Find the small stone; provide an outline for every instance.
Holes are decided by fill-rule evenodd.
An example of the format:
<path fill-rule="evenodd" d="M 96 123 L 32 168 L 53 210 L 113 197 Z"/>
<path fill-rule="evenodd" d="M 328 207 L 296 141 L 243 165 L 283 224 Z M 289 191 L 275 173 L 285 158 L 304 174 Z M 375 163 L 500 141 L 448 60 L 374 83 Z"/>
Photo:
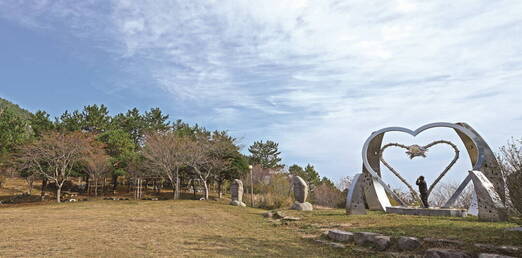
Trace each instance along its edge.
<path fill-rule="evenodd" d="M 341 242 L 350 242 L 354 241 L 354 233 L 340 230 L 331 230 L 327 232 L 327 237 L 333 240 Z"/>
<path fill-rule="evenodd" d="M 398 248 L 404 251 L 409 251 L 414 250 L 420 247 L 421 245 L 421 243 L 419 239 L 414 237 L 400 237 L 398 240 Z"/>
<path fill-rule="evenodd" d="M 276 219 L 281 219 L 285 217 L 287 217 L 280 211 L 276 211 L 274 215 L 272 216 Z"/>
<path fill-rule="evenodd" d="M 291 217 L 287 216 L 287 217 L 282 218 L 282 220 L 287 221 L 297 221 L 301 220 L 301 218 L 295 217 Z"/>
<path fill-rule="evenodd" d="M 513 227 L 515 228 L 510 228 L 504 229 L 507 231 L 518 231 L 522 232 L 522 227 Z"/>
<path fill-rule="evenodd" d="M 515 258 L 511 256 L 507 256 L 498 254 L 484 253 L 480 253 L 478 256 L 478 258 Z"/>
<path fill-rule="evenodd" d="M 270 211 L 269 212 L 263 213 L 263 216 L 267 218 L 272 218 L 274 215 L 274 213 Z"/>
<path fill-rule="evenodd" d="M 344 248 L 346 247 L 342 244 L 329 241 L 317 239 L 315 241 L 322 244 L 326 244 L 333 247 L 338 248 Z"/>
<path fill-rule="evenodd" d="M 465 252 L 461 251 L 454 250 L 448 249 L 434 248 L 430 248 L 432 249 L 428 249 L 425 253 L 424 258 L 471 258 L 471 255 Z"/>

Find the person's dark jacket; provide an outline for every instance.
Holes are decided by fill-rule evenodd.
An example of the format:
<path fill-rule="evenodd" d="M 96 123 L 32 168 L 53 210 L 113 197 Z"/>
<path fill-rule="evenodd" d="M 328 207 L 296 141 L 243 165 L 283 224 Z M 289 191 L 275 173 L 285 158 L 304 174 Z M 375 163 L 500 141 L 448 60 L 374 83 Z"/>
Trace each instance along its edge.
<path fill-rule="evenodd" d="M 421 179 L 417 179 L 416 184 L 417 185 L 419 186 L 419 192 L 425 194 L 423 193 L 427 193 L 427 185 L 425 181 Z"/>

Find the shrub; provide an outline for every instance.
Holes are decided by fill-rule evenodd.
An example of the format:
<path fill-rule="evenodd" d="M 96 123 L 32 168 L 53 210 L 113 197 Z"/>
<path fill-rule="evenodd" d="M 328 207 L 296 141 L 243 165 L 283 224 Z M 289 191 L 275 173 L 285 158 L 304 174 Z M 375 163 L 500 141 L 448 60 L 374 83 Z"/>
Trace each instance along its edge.
<path fill-rule="evenodd" d="M 343 194 L 340 190 L 333 186 L 329 184 L 322 183 L 315 188 L 313 194 L 313 204 L 317 205 L 334 208 L 343 208 L 345 205 L 345 198 Z"/>
<path fill-rule="evenodd" d="M 254 184 L 254 206 L 256 207 L 268 209 L 276 209 L 284 207 L 288 207 L 292 205 L 291 191 L 291 185 L 289 181 L 288 176 L 284 174 L 276 174 L 268 176 L 263 180 L 259 180 L 257 184 Z M 250 195 L 246 194 L 244 197 L 244 201 L 248 203 L 250 200 Z M 248 184 L 244 187 L 249 189 Z"/>

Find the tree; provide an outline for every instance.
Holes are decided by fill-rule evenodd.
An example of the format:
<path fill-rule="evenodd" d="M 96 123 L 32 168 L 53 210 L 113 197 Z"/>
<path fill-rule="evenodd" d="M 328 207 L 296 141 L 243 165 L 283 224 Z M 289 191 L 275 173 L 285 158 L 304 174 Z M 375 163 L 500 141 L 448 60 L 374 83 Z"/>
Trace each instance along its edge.
<path fill-rule="evenodd" d="M 33 115 L 31 117 L 29 121 L 32 129 L 34 132 L 35 136 L 40 137 L 41 137 L 43 133 L 54 129 L 54 125 L 52 121 L 50 120 L 50 116 L 47 112 L 39 110 Z"/>
<path fill-rule="evenodd" d="M 226 131 L 214 131 L 211 136 L 210 143 L 210 160 L 208 169 L 212 170 L 212 173 L 218 184 L 218 197 L 222 198 L 222 185 L 225 179 L 231 180 L 234 175 L 238 175 L 242 172 L 245 172 L 249 164 L 245 164 L 239 152 L 239 148 L 236 144 L 236 139 L 228 135 Z"/>
<path fill-rule="evenodd" d="M 59 129 L 70 131 L 78 131 L 82 129 L 82 114 L 77 111 L 77 110 L 70 113 L 66 110 L 60 117 L 61 118 L 57 119 L 56 124 Z"/>
<path fill-rule="evenodd" d="M 352 182 L 352 177 L 348 176 L 346 176 L 341 178 L 340 178 L 336 185 L 336 186 L 339 190 L 343 191 L 347 190 L 350 186 Z"/>
<path fill-rule="evenodd" d="M 134 142 L 135 146 L 141 146 L 142 140 L 143 142 L 144 133 L 146 126 L 145 120 L 137 108 L 132 108 L 134 109 L 128 110 L 126 114 L 119 114 L 114 117 L 112 121 L 112 126 L 117 129 L 121 129 L 129 134 Z"/>
<path fill-rule="evenodd" d="M 111 165 L 109 161 L 110 157 L 106 154 L 104 149 L 104 145 L 99 143 L 100 142 L 93 141 L 90 150 L 88 154 L 84 159 L 85 170 L 91 180 L 94 181 L 94 188 L 95 196 L 98 197 L 98 179 L 108 173 L 111 169 Z"/>
<path fill-rule="evenodd" d="M 291 175 L 295 175 L 300 177 L 303 178 L 305 177 L 304 173 L 305 173 L 303 168 L 300 166 L 296 164 L 294 164 L 289 167 L 289 172 Z"/>
<path fill-rule="evenodd" d="M 145 159 L 148 166 L 150 168 L 157 172 L 161 177 L 166 178 L 170 181 L 173 188 L 174 199 L 179 199 L 180 189 L 180 179 L 179 175 L 180 169 L 184 164 L 184 152 L 191 140 L 186 137 L 177 135 L 173 131 L 162 133 L 156 132 L 145 137 L 145 145 L 142 151 L 142 154 Z"/>
<path fill-rule="evenodd" d="M 39 139 L 22 147 L 21 152 L 19 157 L 21 162 L 26 164 L 38 174 L 46 178 L 55 182 L 57 186 L 57 190 L 56 194 L 57 202 L 61 202 L 61 190 L 65 182 L 74 171 L 73 168 L 81 163 L 84 158 L 90 153 L 91 147 L 94 140 L 92 136 L 79 132 L 72 132 L 68 133 L 58 132 L 50 132 L 42 135 L 41 139 Z"/>
<path fill-rule="evenodd" d="M 147 112 L 145 112 L 144 118 L 143 118 L 145 122 L 145 127 L 148 132 L 152 132 L 165 131 L 167 130 L 171 127 L 169 126 L 170 122 L 167 121 L 169 117 L 168 115 L 164 115 L 160 109 L 158 108 L 151 108 L 151 110 Z"/>
<path fill-rule="evenodd" d="M 110 122 L 111 118 L 109 115 L 108 108 L 103 104 L 99 106 L 95 104 L 91 105 L 85 106 L 81 114 L 81 128 L 86 131 L 90 132 L 99 133 L 103 132 L 108 129 Z"/>
<path fill-rule="evenodd" d="M 8 108 L 6 109 L 0 109 L 0 153 L 4 153 L 13 152 L 16 147 L 22 144 L 30 139 L 31 135 L 31 132 L 28 121 L 24 119 L 19 116 L 13 111 Z"/>
<path fill-rule="evenodd" d="M 107 154 L 111 157 L 110 162 L 112 165 L 112 175 L 113 191 L 115 191 L 117 186 L 117 177 L 125 175 L 125 169 L 129 166 L 130 162 L 136 158 L 137 154 L 136 150 L 137 148 L 133 140 L 131 135 L 121 129 L 115 129 L 113 130 L 109 130 L 99 135 L 97 139 L 105 144 L 105 150 Z"/>
<path fill-rule="evenodd" d="M 251 154 L 251 160 L 252 164 L 260 164 L 264 168 L 280 168 L 284 166 L 280 163 L 282 159 L 278 156 L 282 153 L 278 151 L 278 143 L 269 140 L 265 143 L 262 141 L 258 141 L 254 142 L 254 144 L 249 147 L 249 151 Z"/>
<path fill-rule="evenodd" d="M 500 148 L 500 153 L 498 154 L 498 158 L 503 175 L 507 185 L 508 190 L 508 194 L 511 200 L 511 203 L 516 210 L 520 213 L 522 213 L 522 139 L 513 139 L 513 138 L 508 141 L 506 145 Z"/>

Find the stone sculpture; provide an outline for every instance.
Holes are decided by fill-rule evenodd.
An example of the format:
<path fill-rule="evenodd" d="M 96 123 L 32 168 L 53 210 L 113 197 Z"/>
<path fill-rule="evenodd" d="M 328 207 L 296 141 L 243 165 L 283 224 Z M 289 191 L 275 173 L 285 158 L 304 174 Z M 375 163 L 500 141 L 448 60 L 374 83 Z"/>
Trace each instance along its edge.
<path fill-rule="evenodd" d="M 362 197 L 366 206 L 371 210 L 380 210 L 385 211 L 391 206 L 389 196 L 402 206 L 406 206 L 404 201 L 400 199 L 381 178 L 380 163 L 387 165 L 382 158 L 382 143 L 385 132 L 403 132 L 415 136 L 431 128 L 449 128 L 454 130 L 462 141 L 469 155 L 473 170 L 463 181 L 455 192 L 441 209 L 446 209 L 451 212 L 451 208 L 468 184 L 473 181 L 475 192 L 479 206 L 478 215 L 481 220 L 498 221 L 505 220 L 505 184 L 502 180 L 498 162 L 493 152 L 481 136 L 470 126 L 464 123 L 431 123 L 414 130 L 398 127 L 390 127 L 373 132 L 364 145 L 362 154 L 363 162 L 363 173 L 359 176 L 364 179 L 354 180 L 347 196 L 346 210 L 350 214 L 365 214 L 360 205 Z M 428 194 L 436 183 L 440 180 L 458 157 L 458 149 L 452 144 L 446 141 L 438 141 L 426 146 L 399 146 L 407 149 L 410 158 L 424 156 L 429 146 L 440 143 L 446 143 L 455 149 L 455 158 L 434 182 L 430 187 Z M 399 144 L 389 144 L 384 147 L 393 145 L 397 146 Z"/>
<path fill-rule="evenodd" d="M 296 201 L 293 205 L 291 209 L 298 210 L 303 210 L 308 211 L 313 210 L 313 208 L 311 204 L 305 201 L 308 195 L 308 186 L 304 180 L 300 177 L 295 175 L 292 176 L 292 180 L 294 195 Z"/>
<path fill-rule="evenodd" d="M 230 204 L 235 206 L 239 206 L 244 207 L 247 205 L 242 201 L 243 195 L 243 184 L 241 180 L 237 179 L 235 179 L 231 185 L 231 194 L 232 200 Z"/>

